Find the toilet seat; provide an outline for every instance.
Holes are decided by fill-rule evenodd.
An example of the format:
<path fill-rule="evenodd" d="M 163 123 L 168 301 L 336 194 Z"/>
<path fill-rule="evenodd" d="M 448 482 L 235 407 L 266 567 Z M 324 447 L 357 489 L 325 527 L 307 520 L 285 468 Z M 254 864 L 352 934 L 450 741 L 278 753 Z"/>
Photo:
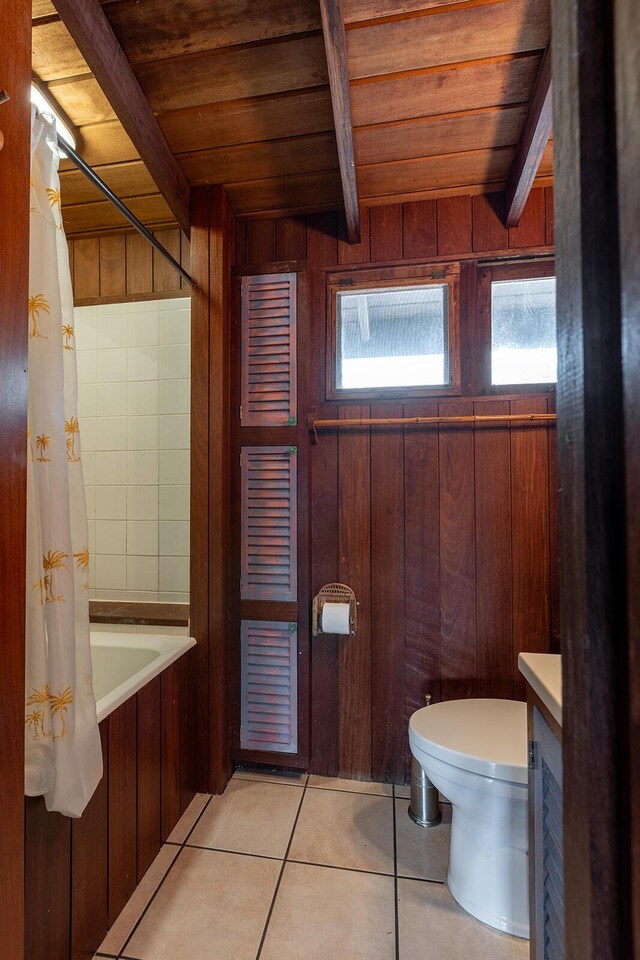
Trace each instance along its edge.
<path fill-rule="evenodd" d="M 525 785 L 528 779 L 527 758 L 527 709 L 525 703 L 509 700 L 487 699 L 470 699 L 438 703 L 418 710 L 410 717 L 409 732 L 410 742 L 424 752 L 448 764 L 483 776 Z"/>

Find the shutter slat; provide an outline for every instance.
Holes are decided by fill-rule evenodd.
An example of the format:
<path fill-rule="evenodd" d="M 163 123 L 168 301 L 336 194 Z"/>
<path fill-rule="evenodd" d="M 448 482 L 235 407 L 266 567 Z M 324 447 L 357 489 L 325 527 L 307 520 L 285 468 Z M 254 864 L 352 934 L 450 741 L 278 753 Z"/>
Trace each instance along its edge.
<path fill-rule="evenodd" d="M 289 425 L 296 417 L 296 312 L 297 278 L 295 273 L 242 277 L 242 349 L 241 400 L 243 411 L 243 426 L 272 426 Z"/>
<path fill-rule="evenodd" d="M 243 749 L 297 753 L 297 626 L 288 622 L 260 621 L 241 621 L 241 719 L 240 744 Z"/>

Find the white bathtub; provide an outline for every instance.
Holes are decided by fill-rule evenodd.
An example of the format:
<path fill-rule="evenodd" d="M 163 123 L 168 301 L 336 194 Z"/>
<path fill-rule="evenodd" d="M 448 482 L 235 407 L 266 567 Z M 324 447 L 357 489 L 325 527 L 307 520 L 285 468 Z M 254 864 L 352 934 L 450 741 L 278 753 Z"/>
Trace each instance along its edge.
<path fill-rule="evenodd" d="M 96 698 L 98 723 L 104 719 L 125 701 L 197 643 L 193 637 L 171 635 L 92 631 L 91 638 L 94 690 Z"/>

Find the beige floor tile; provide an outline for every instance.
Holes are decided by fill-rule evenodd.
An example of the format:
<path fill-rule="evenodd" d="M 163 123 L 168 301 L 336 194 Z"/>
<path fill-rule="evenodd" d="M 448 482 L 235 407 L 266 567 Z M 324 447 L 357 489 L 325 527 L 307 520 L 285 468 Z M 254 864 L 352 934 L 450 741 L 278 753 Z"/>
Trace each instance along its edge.
<path fill-rule="evenodd" d="M 254 960 L 262 934 L 281 867 L 278 861 L 186 847 L 181 852 L 171 872 L 126 949 L 125 956 L 142 960 Z"/>
<path fill-rule="evenodd" d="M 307 789 L 290 850 L 289 859 L 313 863 L 384 873 L 393 873 L 393 829 L 392 802 L 387 798 L 357 793 Z"/>
<path fill-rule="evenodd" d="M 351 792 L 370 794 L 381 796 L 392 796 L 392 788 L 391 784 L 373 782 L 311 775 L 308 781 L 308 786 L 316 788 L 337 790 Z"/>
<path fill-rule="evenodd" d="M 399 914 L 399 960 L 526 960 L 529 954 L 529 942 L 501 934 L 481 923 L 461 909 L 453 899 L 447 887 L 442 884 L 432 884 L 417 880 L 399 879 L 398 884 Z"/>
<path fill-rule="evenodd" d="M 388 960 L 393 960 L 395 953 L 394 878 L 287 862 L 284 872 L 260 960 Z"/>
<path fill-rule="evenodd" d="M 241 779 L 291 785 L 300 787 L 306 784 L 308 777 L 307 773 L 298 773 L 274 771 L 268 772 L 245 770 L 236 770 L 233 775 L 232 779 Z"/>
<path fill-rule="evenodd" d="M 165 845 L 161 849 L 142 879 L 140 883 L 118 917 L 97 952 L 115 955 L 119 954 L 124 944 L 165 875 L 179 853 L 179 848 L 175 846 Z"/>
<path fill-rule="evenodd" d="M 189 833 L 208 801 L 210 796 L 209 794 L 196 794 L 169 836 L 168 841 L 175 843 L 183 843 L 186 839 Z"/>
<path fill-rule="evenodd" d="M 395 787 L 395 794 L 396 798 L 410 798 L 410 785 L 405 785 L 397 784 Z"/>
<path fill-rule="evenodd" d="M 302 796 L 302 790 L 268 782 L 259 782 L 240 779 L 231 781 L 222 795 L 213 797 L 206 810 L 188 839 L 189 844 L 277 858 L 284 858 Z"/>
<path fill-rule="evenodd" d="M 449 856 L 451 825 L 451 806 L 447 804 L 442 805 L 442 822 L 435 828 L 424 828 L 415 824 L 408 816 L 408 799 L 396 799 L 397 872 L 399 876 L 443 882 L 446 878 Z"/>

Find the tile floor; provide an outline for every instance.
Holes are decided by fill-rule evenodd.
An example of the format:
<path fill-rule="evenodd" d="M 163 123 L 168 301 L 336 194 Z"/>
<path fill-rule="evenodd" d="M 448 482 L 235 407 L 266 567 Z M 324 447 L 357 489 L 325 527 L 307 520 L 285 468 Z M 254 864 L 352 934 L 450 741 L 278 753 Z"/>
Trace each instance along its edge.
<path fill-rule="evenodd" d="M 450 832 L 450 806 L 444 804 L 442 826 L 424 831 L 408 820 L 407 788 L 337 779 L 237 772 L 222 797 L 197 796 L 183 816 L 95 956 L 133 960 L 524 960 L 528 955 L 528 943 L 497 933 L 471 918 L 455 904 L 445 884 Z"/>

